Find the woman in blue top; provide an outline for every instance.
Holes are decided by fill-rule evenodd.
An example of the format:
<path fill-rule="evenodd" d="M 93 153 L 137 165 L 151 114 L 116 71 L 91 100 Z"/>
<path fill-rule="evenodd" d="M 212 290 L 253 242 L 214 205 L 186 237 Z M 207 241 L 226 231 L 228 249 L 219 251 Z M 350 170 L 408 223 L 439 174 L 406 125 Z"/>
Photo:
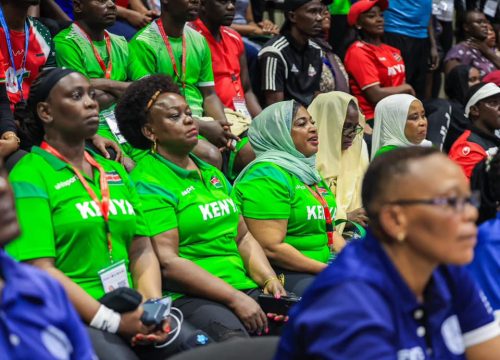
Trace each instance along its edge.
<path fill-rule="evenodd" d="M 491 306 L 463 266 L 473 259 L 477 231 L 475 221 L 478 215 L 467 180 L 459 167 L 434 148 L 410 147 L 393 150 L 376 158 L 369 167 L 364 180 L 362 194 L 364 206 L 370 218 L 371 229 L 363 240 L 349 244 L 330 267 L 319 275 L 300 303 L 293 309 L 275 359 L 455 359 L 484 360 L 500 358 L 500 326 L 493 316 Z"/>

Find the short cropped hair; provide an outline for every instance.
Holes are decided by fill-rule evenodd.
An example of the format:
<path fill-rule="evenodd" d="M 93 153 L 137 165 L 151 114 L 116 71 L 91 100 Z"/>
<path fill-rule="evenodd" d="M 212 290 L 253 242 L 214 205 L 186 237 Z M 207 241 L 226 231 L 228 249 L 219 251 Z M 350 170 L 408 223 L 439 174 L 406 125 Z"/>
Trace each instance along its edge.
<path fill-rule="evenodd" d="M 116 119 L 120 132 L 131 145 L 136 148 L 145 150 L 151 148 L 151 141 L 143 135 L 142 130 L 148 119 L 148 113 L 146 109 L 148 103 L 157 92 L 164 93 L 171 93 L 180 94 L 179 88 L 174 82 L 171 77 L 164 75 L 153 75 L 141 79 L 131 84 L 120 99 L 115 110 Z"/>

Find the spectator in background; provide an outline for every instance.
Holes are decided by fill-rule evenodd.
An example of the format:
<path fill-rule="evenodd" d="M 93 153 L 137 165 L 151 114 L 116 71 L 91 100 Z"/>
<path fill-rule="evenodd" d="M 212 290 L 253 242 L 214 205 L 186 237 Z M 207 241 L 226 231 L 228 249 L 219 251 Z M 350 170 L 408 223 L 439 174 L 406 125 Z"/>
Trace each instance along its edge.
<path fill-rule="evenodd" d="M 277 26 L 269 20 L 265 19 L 257 23 L 254 20 L 250 0 L 234 0 L 235 4 L 235 15 L 231 27 L 243 36 L 244 40 L 248 40 L 249 37 L 262 36 L 270 36 L 279 34 L 279 30 Z"/>
<path fill-rule="evenodd" d="M 0 292 L 0 311 L 2 315 L 2 325 L 0 329 L 0 352 L 5 359 L 72 359 L 91 360 L 95 358 L 90 340 L 80 319 L 63 289 L 57 282 L 45 273 L 30 266 L 20 264 L 12 259 L 4 252 L 3 248 L 20 235 L 20 227 L 17 219 L 12 191 L 7 181 L 7 173 L 0 155 Z"/>
<path fill-rule="evenodd" d="M 417 1 L 399 0 L 391 0 L 388 9 L 384 12 L 385 26 L 384 42 L 400 50 L 406 66 L 406 80 L 413 88 L 417 97 L 423 99 L 425 95 L 426 74 L 428 70 L 435 71 L 439 65 L 439 57 L 431 19 L 432 11 L 432 0 L 421 0 Z"/>
<path fill-rule="evenodd" d="M 496 56 L 500 56 L 500 51 L 497 47 L 497 34 L 494 28 L 491 23 L 488 22 L 487 26 L 488 28 L 488 35 L 486 41 L 487 46 L 494 52 Z"/>
<path fill-rule="evenodd" d="M 453 47 L 448 53 L 445 58 L 445 74 L 449 73 L 454 67 L 460 64 L 474 66 L 479 70 L 482 77 L 497 69 L 500 69 L 500 57 L 496 55 L 494 51 L 487 45 L 488 29 L 488 21 L 483 13 L 477 10 L 467 11 L 465 17 L 465 21 L 463 27 L 466 35 L 466 39 Z"/>
<path fill-rule="evenodd" d="M 467 95 L 471 87 L 480 83 L 481 79 L 479 70 L 474 67 L 467 65 L 458 65 L 449 72 L 445 80 L 445 93 L 449 101 L 449 125 L 446 134 L 445 141 L 443 145 L 443 149 L 447 154 L 453 144 L 466 130 L 470 124 L 469 120 L 465 115 L 465 108 L 467 101 Z"/>
<path fill-rule="evenodd" d="M 500 357 L 500 328 L 484 295 L 463 266 L 473 261 L 477 230 L 474 223 L 477 217 L 476 205 L 467 181 L 460 168 L 434 148 L 412 147 L 394 150 L 375 159 L 369 167 L 363 182 L 363 202 L 370 218 L 370 230 L 365 238 L 346 247 L 332 266 L 318 276 L 298 305 L 292 309 L 288 326 L 281 339 L 275 360 L 322 359 L 448 359 L 493 360 Z"/>
<path fill-rule="evenodd" d="M 449 157 L 461 166 L 466 176 L 470 179 L 474 176 L 478 176 L 481 174 L 474 174 L 476 166 L 484 160 L 492 158 L 498 151 L 500 144 L 500 139 L 495 134 L 500 127 L 500 88 L 496 85 L 492 83 L 485 84 L 481 83 L 472 87 L 469 94 L 467 103 L 465 107 L 465 116 L 469 119 L 470 123 L 467 129 L 453 144 L 449 152 Z"/>
<path fill-rule="evenodd" d="M 360 0 L 351 7 L 348 17 L 349 25 L 356 26 L 360 39 L 351 45 L 347 51 L 344 63 L 348 73 L 352 93 L 358 100 L 360 106 L 370 126 L 374 117 L 374 107 L 381 99 L 394 94 L 415 94 L 413 88 L 406 81 L 405 63 L 399 50 L 383 43 L 382 39 L 384 34 L 384 19 L 382 14 L 388 5 L 387 0 Z"/>
<path fill-rule="evenodd" d="M 430 146 L 433 144 L 426 139 L 427 131 L 427 121 L 424 108 L 422 102 L 413 96 L 405 94 L 400 94 L 387 97 L 380 101 L 375 109 L 375 117 L 371 153 L 372 160 L 381 154 L 402 147 L 417 146 Z"/>
<path fill-rule="evenodd" d="M 322 30 L 323 11 L 322 0 L 290 0 L 285 2 L 285 22 L 281 30 L 281 35 L 274 38 L 267 43 L 259 53 L 259 58 L 261 73 L 261 88 L 263 92 L 265 106 L 285 100 L 295 100 L 304 106 L 308 106 L 319 91 L 322 71 L 322 50 L 312 39 L 320 35 Z"/>
<path fill-rule="evenodd" d="M 328 7 L 331 17 L 331 24 L 328 35 L 328 40 L 331 45 L 334 52 L 342 59 L 344 59 L 348 45 L 355 40 L 354 30 L 348 25 L 347 18 L 351 4 L 351 0 L 334 0 Z"/>
<path fill-rule="evenodd" d="M 323 52 L 322 57 L 323 65 L 320 86 L 320 92 L 324 93 L 334 91 L 342 91 L 348 93 L 350 92 L 349 87 L 349 81 L 347 73 L 341 60 L 334 52 L 327 40 L 331 25 L 331 16 L 327 7 L 323 4 L 322 34 L 313 40 L 319 45 Z"/>
<path fill-rule="evenodd" d="M 369 161 L 367 146 L 362 136 L 365 123 L 364 117 L 360 111 L 355 97 L 343 92 L 333 92 L 318 95 L 307 109 L 317 124 L 319 137 L 319 146 L 316 164 L 318 170 L 335 197 L 337 206 L 335 221 L 348 220 L 347 224 L 341 223 L 336 226 L 336 230 L 341 236 L 345 230 L 353 230 L 352 221 L 363 226 L 367 226 L 367 218 L 361 203 L 361 183 Z"/>

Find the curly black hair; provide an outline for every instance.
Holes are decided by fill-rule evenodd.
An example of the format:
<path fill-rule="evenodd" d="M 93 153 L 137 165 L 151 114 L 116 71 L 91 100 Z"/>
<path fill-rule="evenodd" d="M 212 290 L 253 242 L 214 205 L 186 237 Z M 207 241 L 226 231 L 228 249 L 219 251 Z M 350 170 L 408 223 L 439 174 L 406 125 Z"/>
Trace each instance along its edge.
<path fill-rule="evenodd" d="M 141 130 L 147 122 L 148 118 L 148 113 L 146 107 L 156 92 L 181 94 L 179 88 L 172 79 L 171 77 L 164 75 L 153 75 L 141 79 L 131 84 L 120 99 L 115 110 L 115 115 L 120 132 L 131 145 L 136 148 L 145 150 L 151 148 L 151 142 L 143 135 Z"/>

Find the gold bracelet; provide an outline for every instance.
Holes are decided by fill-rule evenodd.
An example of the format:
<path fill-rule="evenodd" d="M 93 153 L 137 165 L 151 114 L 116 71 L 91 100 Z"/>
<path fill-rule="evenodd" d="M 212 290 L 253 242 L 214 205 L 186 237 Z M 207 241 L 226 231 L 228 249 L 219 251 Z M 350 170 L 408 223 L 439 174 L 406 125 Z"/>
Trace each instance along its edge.
<path fill-rule="evenodd" d="M 264 281 L 264 284 L 263 288 L 265 288 L 269 282 L 271 282 L 273 280 L 277 280 L 282 284 L 280 285 L 284 286 L 285 280 L 284 274 L 281 274 L 277 276 L 273 276 Z"/>

